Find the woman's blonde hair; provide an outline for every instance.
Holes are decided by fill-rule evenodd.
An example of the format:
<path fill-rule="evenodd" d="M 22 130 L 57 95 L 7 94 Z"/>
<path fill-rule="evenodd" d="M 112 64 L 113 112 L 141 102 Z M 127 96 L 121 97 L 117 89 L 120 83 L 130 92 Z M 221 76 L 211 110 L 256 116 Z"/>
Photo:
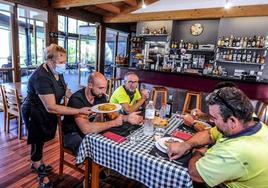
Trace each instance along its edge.
<path fill-rule="evenodd" d="M 65 49 L 63 47 L 59 46 L 56 44 L 53 43 L 49 45 L 44 51 L 44 59 L 47 60 L 52 59 L 56 56 L 58 52 L 65 53 L 65 54 L 67 53 Z"/>

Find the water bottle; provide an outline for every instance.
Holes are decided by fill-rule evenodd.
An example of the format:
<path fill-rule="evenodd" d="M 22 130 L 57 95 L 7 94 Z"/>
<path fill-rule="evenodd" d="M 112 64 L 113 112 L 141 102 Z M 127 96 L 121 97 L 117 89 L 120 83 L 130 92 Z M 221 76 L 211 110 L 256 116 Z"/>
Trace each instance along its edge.
<path fill-rule="evenodd" d="M 155 110 L 154 106 L 153 101 L 149 101 L 149 103 L 146 107 L 145 112 L 145 120 L 143 128 L 143 133 L 148 136 L 150 136 L 154 134 L 154 128 L 152 123 L 151 120 L 154 119 L 155 114 Z"/>
<path fill-rule="evenodd" d="M 162 106 L 159 113 L 159 117 L 163 119 L 165 119 L 166 115 L 166 107 L 167 106 L 163 105 Z"/>
<path fill-rule="evenodd" d="M 153 102 L 154 101 L 149 101 L 148 105 L 146 106 L 145 113 L 145 119 L 151 120 L 154 119 L 155 115 L 155 108 Z"/>

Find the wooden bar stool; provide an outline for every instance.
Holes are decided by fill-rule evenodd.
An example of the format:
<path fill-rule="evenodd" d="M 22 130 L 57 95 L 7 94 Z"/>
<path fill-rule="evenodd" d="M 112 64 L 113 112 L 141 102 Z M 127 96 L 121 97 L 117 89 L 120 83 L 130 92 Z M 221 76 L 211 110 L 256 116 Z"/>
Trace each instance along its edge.
<path fill-rule="evenodd" d="M 111 78 L 113 79 L 108 79 L 107 82 L 107 91 L 106 93 L 109 97 L 110 98 L 114 91 L 120 86 L 121 86 L 121 83 L 122 79 L 120 78 Z"/>
<path fill-rule="evenodd" d="M 153 87 L 152 91 L 152 95 L 151 99 L 154 103 L 155 106 L 156 104 L 158 95 L 161 95 L 161 105 L 165 105 L 167 104 L 168 90 L 166 87 Z"/>
<path fill-rule="evenodd" d="M 268 123 L 268 103 L 264 102 L 261 102 L 261 103 L 258 110 L 257 111 L 257 115 L 260 119 L 261 121 L 267 125 Z"/>
<path fill-rule="evenodd" d="M 183 111 L 181 112 L 186 113 L 190 113 L 191 109 L 189 109 L 190 107 L 190 103 L 192 99 L 192 97 L 195 97 L 196 99 L 195 108 L 200 109 L 201 111 L 202 97 L 202 92 L 188 91 L 187 91 L 183 107 Z"/>

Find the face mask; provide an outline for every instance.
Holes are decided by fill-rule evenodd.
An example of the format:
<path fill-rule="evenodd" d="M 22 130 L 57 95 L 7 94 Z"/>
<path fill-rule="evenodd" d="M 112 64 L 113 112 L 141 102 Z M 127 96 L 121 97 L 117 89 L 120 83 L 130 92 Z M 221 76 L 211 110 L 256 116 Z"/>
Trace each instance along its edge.
<path fill-rule="evenodd" d="M 55 71 L 56 73 L 61 74 L 65 73 L 66 69 L 66 65 L 64 64 L 56 64 Z"/>

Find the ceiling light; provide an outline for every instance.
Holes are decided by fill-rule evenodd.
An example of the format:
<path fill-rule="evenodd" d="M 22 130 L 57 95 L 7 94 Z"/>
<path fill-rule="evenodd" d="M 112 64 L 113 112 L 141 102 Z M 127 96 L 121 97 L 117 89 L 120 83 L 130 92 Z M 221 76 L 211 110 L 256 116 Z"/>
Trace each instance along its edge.
<path fill-rule="evenodd" d="M 225 4 L 224 8 L 225 6 L 225 9 L 229 9 L 233 6 L 232 5 L 229 1 L 230 0 L 226 0 Z"/>
<path fill-rule="evenodd" d="M 147 6 L 144 1 L 145 0 L 142 0 L 142 7 L 144 10 Z"/>

